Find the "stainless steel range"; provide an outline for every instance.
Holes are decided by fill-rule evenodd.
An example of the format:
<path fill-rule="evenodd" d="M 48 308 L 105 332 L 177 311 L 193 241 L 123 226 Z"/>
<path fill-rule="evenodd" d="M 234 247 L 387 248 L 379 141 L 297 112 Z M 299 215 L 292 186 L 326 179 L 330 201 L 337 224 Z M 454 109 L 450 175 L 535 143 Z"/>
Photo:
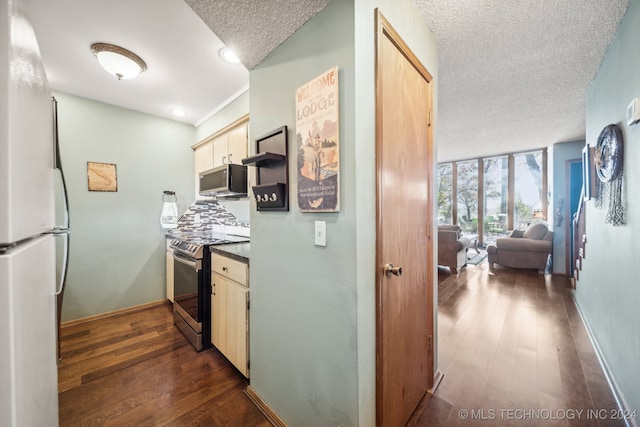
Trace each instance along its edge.
<path fill-rule="evenodd" d="M 210 303 L 211 283 L 210 246 L 250 241 L 248 237 L 212 232 L 195 232 L 191 233 L 180 233 L 173 238 L 170 245 L 174 252 L 174 322 L 196 349 L 198 351 L 211 346 L 210 339 L 211 329 L 210 318 Z"/>

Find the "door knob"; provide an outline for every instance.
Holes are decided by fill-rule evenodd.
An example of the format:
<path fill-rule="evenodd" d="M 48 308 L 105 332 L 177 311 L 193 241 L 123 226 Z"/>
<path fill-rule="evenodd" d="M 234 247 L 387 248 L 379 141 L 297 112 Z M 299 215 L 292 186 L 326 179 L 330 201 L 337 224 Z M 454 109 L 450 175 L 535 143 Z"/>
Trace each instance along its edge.
<path fill-rule="evenodd" d="M 393 275 L 400 276 L 402 275 L 402 267 L 394 267 L 393 264 L 389 263 L 383 266 L 383 270 L 386 276 L 389 277 L 393 274 Z"/>

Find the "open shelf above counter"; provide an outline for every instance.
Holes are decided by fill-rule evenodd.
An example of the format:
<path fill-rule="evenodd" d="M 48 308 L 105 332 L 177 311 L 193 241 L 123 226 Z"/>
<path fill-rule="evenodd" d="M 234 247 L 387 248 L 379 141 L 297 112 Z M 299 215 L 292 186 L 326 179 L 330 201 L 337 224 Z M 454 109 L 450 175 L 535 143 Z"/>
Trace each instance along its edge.
<path fill-rule="evenodd" d="M 241 160 L 244 165 L 256 167 L 256 185 L 252 187 L 258 211 L 289 211 L 288 188 L 288 162 L 287 158 L 288 148 L 288 137 L 287 126 L 283 126 L 255 140 L 256 146 L 256 154 Z"/>
<path fill-rule="evenodd" d="M 245 165 L 255 166 L 258 167 L 269 166 L 273 164 L 278 164 L 283 162 L 286 160 L 286 156 L 281 154 L 269 152 L 263 152 L 243 159 L 242 162 Z"/>

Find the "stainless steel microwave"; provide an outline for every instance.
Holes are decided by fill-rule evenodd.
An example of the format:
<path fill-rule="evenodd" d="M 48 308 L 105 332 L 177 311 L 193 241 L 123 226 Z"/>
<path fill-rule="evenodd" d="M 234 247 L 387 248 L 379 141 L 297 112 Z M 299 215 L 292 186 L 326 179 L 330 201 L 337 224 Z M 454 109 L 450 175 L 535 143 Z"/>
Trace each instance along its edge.
<path fill-rule="evenodd" d="M 228 197 L 247 197 L 247 166 L 236 164 L 227 164 L 199 173 L 199 194 L 202 196 Z"/>

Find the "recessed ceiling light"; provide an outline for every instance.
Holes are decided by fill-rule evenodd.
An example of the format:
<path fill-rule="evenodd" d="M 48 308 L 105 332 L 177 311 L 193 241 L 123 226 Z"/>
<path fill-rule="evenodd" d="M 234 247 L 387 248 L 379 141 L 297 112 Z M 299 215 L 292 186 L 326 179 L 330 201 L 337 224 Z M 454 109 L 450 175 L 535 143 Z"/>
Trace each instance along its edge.
<path fill-rule="evenodd" d="M 115 76 L 118 80 L 135 78 L 139 74 L 147 69 L 145 62 L 136 54 L 122 47 L 105 43 L 95 43 L 91 45 L 91 50 L 97 58 L 99 63 L 106 71 Z"/>
<path fill-rule="evenodd" d="M 226 47 L 225 47 L 220 50 L 220 55 L 222 59 L 229 63 L 234 64 L 239 64 L 240 62 L 239 58 L 237 57 L 235 53 L 228 48 Z"/>
<path fill-rule="evenodd" d="M 175 116 L 182 117 L 186 116 L 186 111 L 180 108 L 171 108 L 170 110 L 171 114 L 172 112 Z"/>

